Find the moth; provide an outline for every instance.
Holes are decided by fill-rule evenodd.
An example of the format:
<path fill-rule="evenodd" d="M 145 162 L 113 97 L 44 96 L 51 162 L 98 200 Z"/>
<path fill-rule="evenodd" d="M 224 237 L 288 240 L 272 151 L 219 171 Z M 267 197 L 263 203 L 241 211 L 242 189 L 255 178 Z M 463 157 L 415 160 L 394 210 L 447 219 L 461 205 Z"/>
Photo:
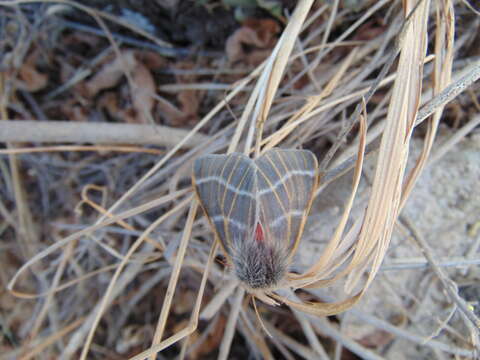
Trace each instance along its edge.
<path fill-rule="evenodd" d="M 313 199 L 313 195 L 318 183 L 317 169 L 318 165 L 315 155 L 308 150 L 288 150 L 272 148 L 256 159 L 252 159 L 242 153 L 233 153 L 226 155 L 207 155 L 195 160 L 192 179 L 195 192 L 200 203 L 235 275 L 246 288 L 252 292 L 271 290 L 280 286 L 288 271 L 302 234 Z"/>

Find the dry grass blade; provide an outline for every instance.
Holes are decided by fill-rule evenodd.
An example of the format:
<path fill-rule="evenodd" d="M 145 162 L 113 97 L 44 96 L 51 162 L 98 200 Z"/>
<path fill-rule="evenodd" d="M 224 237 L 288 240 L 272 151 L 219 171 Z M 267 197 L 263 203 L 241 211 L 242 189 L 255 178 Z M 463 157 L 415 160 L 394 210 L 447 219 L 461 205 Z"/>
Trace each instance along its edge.
<path fill-rule="evenodd" d="M 232 340 L 235 333 L 238 317 L 240 312 L 245 291 L 242 287 L 238 287 L 236 292 L 235 297 L 229 316 L 224 334 L 219 351 L 218 360 L 226 360 L 228 357 Z"/>
<path fill-rule="evenodd" d="M 171 304 L 177 284 L 179 275 L 182 265 L 189 239 L 190 239 L 193 222 L 197 212 L 198 206 L 195 202 L 190 208 L 185 230 L 182 237 L 181 243 L 179 247 L 170 279 L 167 290 L 165 299 L 163 303 L 162 308 L 152 343 L 152 346 L 157 345 L 162 339 L 165 328 L 168 315 L 170 311 Z M 188 202 L 192 202 L 190 198 Z"/>
<path fill-rule="evenodd" d="M 308 13 L 313 3 L 311 0 L 304 0 L 298 2 L 297 6 L 288 24 L 270 58 L 273 61 L 267 65 L 267 69 L 271 69 L 271 72 L 265 72 L 259 80 L 259 85 L 262 86 L 257 104 L 257 109 L 255 113 L 257 132 L 256 154 L 258 155 L 260 151 L 260 145 L 262 138 L 263 127 L 270 111 L 271 106 L 284 72 L 293 47 Z"/>
<path fill-rule="evenodd" d="M 198 319 L 200 311 L 200 308 L 209 272 L 213 263 L 214 256 L 217 250 L 217 244 L 213 244 L 211 248 L 207 263 L 204 270 L 200 286 L 188 326 L 160 343 L 153 346 L 149 349 L 129 359 L 130 360 L 142 360 L 148 357 L 156 357 L 157 353 L 177 342 L 189 336 L 197 327 Z"/>
<path fill-rule="evenodd" d="M 336 228 L 335 232 L 327 247 L 318 261 L 303 275 L 298 278 L 303 279 L 309 279 L 305 285 L 311 284 L 320 278 L 325 277 L 325 271 L 331 272 L 335 266 L 339 266 L 340 262 L 336 264 L 331 263 L 336 256 L 335 254 L 341 244 L 342 237 L 350 214 L 360 181 L 363 165 L 367 131 L 366 126 L 367 121 L 366 117 L 366 109 L 364 103 L 364 115 L 360 119 L 360 140 L 358 148 L 356 164 L 353 177 L 352 188 L 350 196 L 345 205 L 345 208 L 340 221 Z"/>
<path fill-rule="evenodd" d="M 22 274 L 34 264 L 67 244 L 106 226 L 114 223 L 120 220 L 131 216 L 143 211 L 173 200 L 186 193 L 186 191 L 181 191 L 153 201 L 143 206 L 123 212 L 107 220 L 91 226 L 85 229 L 75 233 L 57 242 L 46 249 L 38 253 L 21 266 L 10 281 L 7 288 L 10 291 L 15 293 L 14 287 L 20 276 Z M 121 257 L 122 261 L 125 257 Z"/>
<path fill-rule="evenodd" d="M 353 203 L 359 184 L 363 162 L 363 155 L 365 150 L 366 130 L 366 113 L 360 119 L 360 139 L 357 161 L 354 173 L 351 195 L 346 205 L 341 219 L 332 238 L 320 259 L 309 269 L 302 275 L 290 275 L 291 283 L 294 287 L 321 287 L 326 286 L 334 282 L 341 277 L 348 273 L 349 269 L 343 271 L 336 275 L 333 279 L 321 280 L 344 262 L 349 256 L 350 252 L 343 256 L 343 261 L 338 261 L 339 254 L 346 251 L 341 245 L 342 237 Z M 360 300 L 366 289 L 365 288 L 357 294 L 345 300 L 331 303 L 316 302 L 302 303 L 295 301 L 276 295 L 274 297 L 295 309 L 311 314 L 319 316 L 327 316 L 339 313 L 347 310 Z M 366 112 L 365 104 L 363 104 L 364 112 Z M 343 241 L 347 238 L 346 236 Z"/>
<path fill-rule="evenodd" d="M 411 64 L 423 64 L 426 52 L 426 38 L 429 1 L 423 1 L 412 16 L 401 43 L 401 53 L 398 68 L 398 76 L 393 89 L 392 98 L 387 115 L 386 126 L 382 139 L 372 188 L 372 192 L 354 254 L 349 267 L 363 270 L 372 261 L 372 266 L 365 287 L 369 285 L 377 272 L 387 248 L 400 208 L 400 201 L 402 194 L 402 182 L 408 155 L 409 141 L 413 130 L 420 101 L 423 65 L 413 66 Z M 353 289 L 363 271 L 358 271 L 355 275 L 350 277 L 346 289 Z M 409 14 L 417 3 L 405 1 L 404 14 Z"/>
<path fill-rule="evenodd" d="M 467 324 L 472 334 L 472 343 L 475 348 L 478 348 L 479 344 L 480 319 L 475 314 L 472 307 L 467 305 L 464 299 L 461 298 L 458 294 L 458 288 L 439 266 L 437 261 L 434 256 L 430 247 L 422 235 L 410 219 L 402 216 L 402 221 L 406 224 L 413 235 L 414 240 L 417 242 L 425 257 L 431 265 L 433 270 L 437 275 L 452 301 L 458 306 L 464 316 L 472 324 Z"/>
<path fill-rule="evenodd" d="M 121 264 L 117 267 L 116 271 L 112 278 L 100 304 L 98 309 L 95 314 L 95 317 L 91 319 L 92 323 L 90 328 L 81 354 L 80 359 L 86 359 L 90 345 L 92 341 L 94 333 L 103 313 L 110 302 L 112 301 L 111 296 L 113 293 L 116 282 L 127 261 L 133 254 L 143 243 L 148 235 L 160 224 L 170 217 L 174 213 L 183 209 L 188 204 L 191 202 L 191 198 L 189 197 L 183 201 L 171 210 L 166 213 L 151 224 L 135 242 L 129 249 Z M 187 232 L 189 236 L 184 236 L 181 247 L 179 249 L 179 254 L 177 255 L 176 264 L 182 262 L 183 258 L 190 234 Z M 196 208 L 190 210 L 192 211 L 189 213 L 194 215 L 190 217 L 190 222 L 193 222 L 193 219 L 196 213 Z M 180 267 L 177 265 L 177 271 L 173 273 L 178 277 Z M 173 296 L 173 292 L 170 292 L 170 301 Z"/>
<path fill-rule="evenodd" d="M 436 95 L 443 90 L 451 83 L 451 79 L 453 59 L 454 32 L 455 26 L 454 20 L 453 5 L 450 0 L 446 2 L 436 3 L 436 23 L 437 21 L 435 41 L 434 82 L 433 95 Z M 432 120 L 428 122 L 428 128 L 424 148 L 416 165 L 409 175 L 404 187 L 401 200 L 400 209 L 404 206 L 405 202 L 412 190 L 416 180 L 426 164 L 432 148 L 439 123 L 443 112 L 443 105 L 434 112 Z"/>
<path fill-rule="evenodd" d="M 34 358 L 43 352 L 42 351 L 52 344 L 57 340 L 61 338 L 82 324 L 85 319 L 83 318 L 79 318 L 74 321 L 66 326 L 56 333 L 49 336 L 42 341 L 31 350 L 24 354 L 18 358 L 22 360 L 26 360 Z"/>
<path fill-rule="evenodd" d="M 271 138 L 265 139 L 268 140 L 264 146 L 264 150 L 267 150 L 276 146 L 291 133 L 295 130 L 297 126 L 301 124 L 299 120 L 307 118 L 323 99 L 329 96 L 334 88 L 335 88 L 351 64 L 351 63 L 357 54 L 357 52 L 354 48 L 343 62 L 338 70 L 320 94 L 310 97 L 302 108 L 298 111 L 288 120 L 284 126 L 285 130 L 280 129 L 273 134 Z"/>

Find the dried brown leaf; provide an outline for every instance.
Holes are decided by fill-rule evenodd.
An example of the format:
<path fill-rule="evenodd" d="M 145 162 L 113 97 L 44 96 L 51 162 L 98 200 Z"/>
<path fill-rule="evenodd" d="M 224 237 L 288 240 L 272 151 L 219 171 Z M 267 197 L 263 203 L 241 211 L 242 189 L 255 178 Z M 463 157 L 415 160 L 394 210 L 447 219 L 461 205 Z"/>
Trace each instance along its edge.
<path fill-rule="evenodd" d="M 278 23 L 271 19 L 253 19 L 245 22 L 243 26 L 237 30 L 227 39 L 226 46 L 226 51 L 229 61 L 233 63 L 242 62 L 248 65 L 258 65 L 269 55 L 276 42 L 276 36 L 280 30 Z"/>
<path fill-rule="evenodd" d="M 160 68 L 165 67 L 168 65 L 166 58 L 153 51 L 147 51 L 141 50 L 143 51 L 136 51 L 135 54 L 136 59 L 147 67 L 147 68 L 151 70 L 155 70 Z"/>
<path fill-rule="evenodd" d="M 101 90 L 110 88 L 116 85 L 120 80 L 124 76 L 125 72 L 132 72 L 136 66 L 137 62 L 133 52 L 131 51 L 124 51 L 121 58 L 117 57 L 111 62 L 104 64 L 100 70 L 93 78 L 86 82 L 85 87 L 88 96 L 93 97 Z"/>
<path fill-rule="evenodd" d="M 32 92 L 38 91 L 42 89 L 46 86 L 48 82 L 48 75 L 40 72 L 35 68 L 40 54 L 39 51 L 35 50 L 27 57 L 25 62 L 22 65 L 19 71 L 19 76 L 20 80 L 17 84 L 18 88 Z"/>
<path fill-rule="evenodd" d="M 378 348 L 386 345 L 390 342 L 391 342 L 393 338 L 392 334 L 384 330 L 376 330 L 363 337 L 359 340 L 359 343 L 369 348 Z"/>
<path fill-rule="evenodd" d="M 178 92 L 177 99 L 179 106 L 176 106 L 167 100 L 159 101 L 158 107 L 167 124 L 175 126 L 183 126 L 196 123 L 198 120 L 198 112 L 203 96 L 203 91 L 189 89 L 185 89 Z M 190 74 L 181 74 L 176 76 L 177 84 L 189 84 L 197 81 L 197 76 Z M 187 62 L 177 64 L 177 69 L 190 69 L 194 68 L 194 64 Z"/>
<path fill-rule="evenodd" d="M 216 322 L 215 326 L 198 348 L 195 353 L 199 356 L 205 355 L 213 351 L 218 348 L 223 336 L 223 335 L 227 320 L 221 313 Z"/>
<path fill-rule="evenodd" d="M 155 93 L 155 83 L 152 75 L 148 69 L 141 63 L 137 63 L 132 74 L 133 78 L 132 79 L 135 86 L 132 96 L 133 107 L 136 114 L 134 122 L 143 123 L 148 123 L 151 116 L 151 112 L 153 108 L 155 100 L 153 96 Z"/>

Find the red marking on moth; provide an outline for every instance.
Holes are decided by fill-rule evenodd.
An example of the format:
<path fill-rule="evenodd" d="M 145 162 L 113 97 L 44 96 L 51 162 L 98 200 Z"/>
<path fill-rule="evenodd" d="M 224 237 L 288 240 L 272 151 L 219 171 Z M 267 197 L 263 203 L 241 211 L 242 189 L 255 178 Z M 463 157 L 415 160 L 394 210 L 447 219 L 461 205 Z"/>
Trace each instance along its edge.
<path fill-rule="evenodd" d="M 255 231 L 255 240 L 258 242 L 263 242 L 264 238 L 263 228 L 262 227 L 260 223 L 257 223 L 257 225 Z"/>

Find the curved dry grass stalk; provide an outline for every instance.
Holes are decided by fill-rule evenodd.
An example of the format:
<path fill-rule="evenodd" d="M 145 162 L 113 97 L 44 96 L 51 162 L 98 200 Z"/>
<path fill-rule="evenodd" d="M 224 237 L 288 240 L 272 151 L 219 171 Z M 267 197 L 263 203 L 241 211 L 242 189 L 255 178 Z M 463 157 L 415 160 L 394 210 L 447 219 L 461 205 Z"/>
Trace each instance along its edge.
<path fill-rule="evenodd" d="M 413 66 L 411 64 L 423 64 L 426 53 L 426 37 L 417 34 L 427 34 L 427 25 L 429 1 L 423 1 L 412 16 L 411 21 L 407 26 L 402 41 L 397 80 L 394 85 L 385 128 L 382 138 L 372 191 L 360 234 L 356 244 L 356 249 L 350 264 L 350 269 L 363 269 L 373 260 L 372 266 L 366 283 L 365 288 L 370 284 L 378 270 L 389 243 L 392 231 L 400 209 L 400 199 L 402 195 L 402 182 L 408 156 L 409 141 L 414 127 L 421 96 L 421 84 L 423 65 Z M 351 276 L 347 285 L 347 289 L 352 289 L 357 283 L 362 272 L 358 271 L 355 275 Z M 404 14 L 409 14 L 414 8 L 417 3 L 405 1 Z"/>

